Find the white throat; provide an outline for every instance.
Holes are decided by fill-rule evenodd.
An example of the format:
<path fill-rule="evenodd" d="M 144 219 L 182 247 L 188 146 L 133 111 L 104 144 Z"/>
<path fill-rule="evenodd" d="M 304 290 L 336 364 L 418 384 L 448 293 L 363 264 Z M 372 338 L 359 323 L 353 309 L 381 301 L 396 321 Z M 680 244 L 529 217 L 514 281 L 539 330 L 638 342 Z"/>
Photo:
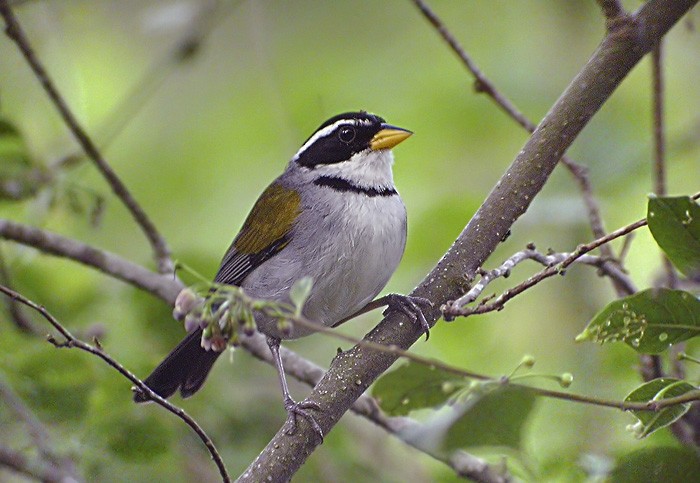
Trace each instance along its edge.
<path fill-rule="evenodd" d="M 386 149 L 375 151 L 370 150 L 354 154 L 350 160 L 327 165 L 318 165 L 313 170 L 314 174 L 321 176 L 328 176 L 341 178 L 351 182 L 356 185 L 367 188 L 394 188 L 394 184 L 392 171 L 392 167 L 394 160 L 391 150 Z"/>

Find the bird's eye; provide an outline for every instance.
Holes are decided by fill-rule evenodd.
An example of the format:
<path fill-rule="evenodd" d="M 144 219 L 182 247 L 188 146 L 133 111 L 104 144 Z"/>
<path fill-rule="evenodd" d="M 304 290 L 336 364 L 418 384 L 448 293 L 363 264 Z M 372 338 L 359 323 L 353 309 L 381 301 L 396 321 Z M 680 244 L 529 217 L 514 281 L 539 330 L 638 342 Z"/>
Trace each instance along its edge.
<path fill-rule="evenodd" d="M 350 126 L 344 126 L 338 131 L 338 136 L 341 142 L 348 144 L 352 142 L 355 138 L 356 134 L 354 127 Z"/>

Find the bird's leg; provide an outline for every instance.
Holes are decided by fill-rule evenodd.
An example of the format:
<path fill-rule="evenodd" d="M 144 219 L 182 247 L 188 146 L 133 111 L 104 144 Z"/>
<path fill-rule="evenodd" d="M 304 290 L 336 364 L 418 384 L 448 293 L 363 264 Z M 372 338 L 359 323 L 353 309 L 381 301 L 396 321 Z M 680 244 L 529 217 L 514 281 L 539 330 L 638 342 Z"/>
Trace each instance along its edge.
<path fill-rule="evenodd" d="M 429 332 L 430 326 L 426 319 L 420 306 L 432 308 L 434 306 L 431 301 L 423 297 L 409 296 L 392 293 L 379 298 L 369 303 L 353 314 L 345 318 L 332 326 L 337 327 L 343 323 L 365 313 L 380 307 L 387 306 L 384 315 L 391 311 L 399 311 L 407 315 L 410 319 L 419 324 L 426 336 L 426 341 L 429 337 Z"/>
<path fill-rule="evenodd" d="M 320 426 L 313 416 L 307 411 L 310 409 L 319 410 L 320 406 L 316 403 L 309 401 L 295 402 L 290 395 L 279 351 L 281 339 L 267 336 L 267 343 L 272 355 L 278 374 L 283 394 L 284 406 L 292 423 L 292 427 L 287 434 L 293 434 L 296 429 L 297 421 L 297 416 L 301 416 L 307 419 L 322 442 L 324 437 L 323 432 Z"/>

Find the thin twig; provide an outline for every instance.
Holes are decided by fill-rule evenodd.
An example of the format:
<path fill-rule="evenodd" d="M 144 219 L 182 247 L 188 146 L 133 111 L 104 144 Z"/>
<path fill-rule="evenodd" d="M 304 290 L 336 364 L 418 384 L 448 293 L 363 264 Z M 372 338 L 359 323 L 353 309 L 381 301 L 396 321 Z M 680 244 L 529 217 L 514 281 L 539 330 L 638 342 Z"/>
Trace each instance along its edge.
<path fill-rule="evenodd" d="M 665 88 L 663 74 L 663 42 L 661 38 L 653 48 L 651 57 L 652 69 L 653 129 L 654 159 L 652 172 L 654 192 L 657 196 L 663 196 L 667 194 L 665 121 L 664 114 Z M 641 374 L 645 380 L 662 377 L 665 375 L 659 355 L 641 356 Z M 681 418 L 671 426 L 671 431 L 682 444 L 693 445 L 693 431 L 689 428 L 687 418 Z M 668 257 L 663 252 L 661 256 L 664 276 L 664 284 L 671 288 L 677 288 L 678 284 L 677 272 Z M 675 356 L 678 352 L 683 350 L 685 343 L 672 346 L 671 353 L 671 363 L 674 376 L 680 379 L 685 377 L 685 367 Z"/>
<path fill-rule="evenodd" d="M 545 279 L 557 274 L 564 274 L 566 269 L 587 253 L 608 243 L 614 239 L 628 235 L 635 230 L 648 224 L 646 217 L 586 244 L 579 245 L 575 251 L 569 254 L 555 265 L 549 266 L 518 285 L 504 292 L 492 302 L 480 304 L 475 307 L 466 307 L 466 304 L 473 302 L 476 297 L 472 297 L 472 290 L 458 299 L 448 302 L 441 307 L 446 321 L 458 316 L 467 316 L 501 310 L 506 302 Z M 604 267 L 604 257 L 586 259 L 587 264 L 595 265 L 619 281 L 620 286 L 625 288 L 626 295 L 634 294 L 634 287 L 631 282 L 625 283 L 630 279 L 622 276 L 623 272 L 615 272 L 609 267 Z M 700 198 L 700 192 L 695 194 L 691 198 L 695 200 Z M 513 265 L 512 261 L 506 261 L 507 266 Z M 516 254 L 515 258 L 520 259 L 522 255 Z"/>
<path fill-rule="evenodd" d="M 35 310 L 51 324 L 63 337 L 65 341 L 58 341 L 52 336 L 48 336 L 48 341 L 58 348 L 71 348 L 75 347 L 97 356 L 134 384 L 152 400 L 184 421 L 198 436 L 208 450 L 219 471 L 223 481 L 230 483 L 231 479 L 216 447 L 208 436 L 195 420 L 182 409 L 172 404 L 155 393 L 137 377 L 98 346 L 94 346 L 76 338 L 52 315 L 43 307 L 20 294 L 0 284 L 0 291 L 9 297 Z"/>
<path fill-rule="evenodd" d="M 658 196 L 665 196 L 667 192 L 666 167 L 666 145 L 664 115 L 664 96 L 665 92 L 663 74 L 663 42 L 659 41 L 652 51 L 652 77 L 654 158 L 653 167 L 653 179 L 654 193 Z M 675 288 L 678 281 L 676 272 L 668 257 L 662 255 L 667 287 Z"/>
<path fill-rule="evenodd" d="M 597 2 L 601 8 L 608 24 L 615 21 L 621 17 L 625 16 L 626 13 L 620 1 L 618 0 L 597 0 Z"/>
<path fill-rule="evenodd" d="M 529 132 L 533 132 L 536 126 L 522 113 L 518 109 L 508 98 L 503 95 L 483 73 L 447 28 L 443 22 L 427 4 L 422 0 L 413 0 L 414 3 L 429 22 L 435 28 L 452 50 L 460 59 L 469 72 L 475 77 L 475 90 L 480 93 L 484 93 L 491 97 L 503 111 Z"/>
<path fill-rule="evenodd" d="M 664 130 L 664 85 L 662 67 L 662 41 L 659 41 L 652 51 L 652 71 L 653 105 L 653 128 L 654 150 L 654 167 L 653 171 L 654 193 L 658 196 L 662 196 L 666 195 L 665 139 Z"/>
<path fill-rule="evenodd" d="M 508 377 L 494 377 L 469 371 L 443 362 L 437 359 L 425 357 L 403 350 L 396 346 L 378 343 L 365 339 L 359 339 L 342 333 L 332 328 L 317 324 L 299 316 L 290 316 L 291 322 L 316 332 L 378 352 L 392 354 L 410 361 L 437 369 L 450 374 L 468 379 L 506 384 L 529 389 L 536 395 L 605 407 L 627 410 L 642 410 L 657 411 L 670 406 L 678 404 L 692 402 L 700 400 L 700 389 L 686 393 L 681 396 L 659 400 L 652 400 L 645 402 L 630 402 L 606 399 L 566 392 L 538 388 L 510 382 Z M 571 256 L 561 263 L 572 263 Z M 263 359 L 268 360 L 267 355 Z"/>
<path fill-rule="evenodd" d="M 562 263 L 572 254 L 568 253 L 554 253 L 544 254 L 537 251 L 534 245 L 530 244 L 527 248 L 514 254 L 498 267 L 488 271 L 481 271 L 479 281 L 473 284 L 470 290 L 463 296 L 449 304 L 448 321 L 454 316 L 451 312 L 452 308 L 458 307 L 462 308 L 476 300 L 491 282 L 500 277 L 507 278 L 514 267 L 526 260 L 532 260 L 550 268 Z M 636 288 L 630 278 L 615 265 L 607 264 L 607 260 L 603 257 L 588 255 L 581 255 L 575 262 L 597 267 L 604 275 L 615 278 L 620 286 L 624 287 L 628 294 L 636 292 Z M 492 310 L 500 310 L 504 305 L 492 306 Z"/>
<path fill-rule="evenodd" d="M 154 256 L 160 273 L 172 273 L 174 268 L 169 247 L 163 237 L 124 184 L 104 158 L 87 133 L 82 127 L 55 86 L 48 73 L 36 55 L 22 28 L 6 0 L 0 0 L 0 14 L 4 19 L 6 26 L 6 35 L 15 42 L 39 81 L 63 119 L 70 131 L 111 187 L 114 193 L 125 205 L 148 239 L 154 252 Z"/>
<path fill-rule="evenodd" d="M 505 303 L 517 295 L 532 287 L 543 280 L 557 274 L 563 274 L 566 268 L 572 264 L 583 255 L 615 239 L 623 236 L 647 224 L 647 219 L 643 219 L 614 231 L 603 237 L 586 244 L 579 245 L 575 251 L 569 254 L 560 262 L 556 265 L 550 266 L 536 274 L 520 284 L 504 292 L 492 302 L 474 307 L 464 307 L 467 302 L 465 297 L 446 303 L 442 308 L 446 318 L 453 318 L 457 316 L 465 316 L 484 313 L 502 309 Z"/>

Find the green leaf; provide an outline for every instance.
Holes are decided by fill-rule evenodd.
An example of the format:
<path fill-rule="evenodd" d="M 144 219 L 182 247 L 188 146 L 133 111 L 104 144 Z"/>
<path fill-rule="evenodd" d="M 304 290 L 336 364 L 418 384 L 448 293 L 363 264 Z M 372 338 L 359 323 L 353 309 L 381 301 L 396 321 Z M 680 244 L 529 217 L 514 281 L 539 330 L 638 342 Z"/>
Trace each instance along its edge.
<path fill-rule="evenodd" d="M 489 392 L 482 396 L 469 400 L 460 408 L 456 408 L 461 414 L 448 430 L 443 447 L 447 450 L 481 446 L 520 448 L 524 426 L 534 407 L 536 398 L 534 392 L 528 388 L 517 386 L 505 386 Z"/>
<path fill-rule="evenodd" d="M 403 432 L 400 437 L 422 448 L 438 449 L 450 452 L 458 449 L 480 447 L 502 447 L 520 449 L 524 426 L 534 407 L 536 397 L 531 389 L 520 386 L 510 386 L 491 383 L 481 386 L 482 390 L 471 392 L 466 400 L 445 408 L 424 424 Z"/>
<path fill-rule="evenodd" d="M 644 384 L 633 391 L 625 398 L 625 402 L 637 402 L 658 401 L 683 395 L 689 392 L 699 389 L 686 381 L 670 378 L 658 378 Z M 685 403 L 663 408 L 658 411 L 631 411 L 638 420 L 637 424 L 632 428 L 639 439 L 643 438 L 657 430 L 665 427 L 673 423 L 689 410 L 691 403 Z"/>
<path fill-rule="evenodd" d="M 439 369 L 433 366 L 409 362 L 379 379 L 373 387 L 372 394 L 378 401 L 384 411 L 393 416 L 406 415 L 412 410 L 438 406 L 446 402 L 448 398 L 465 384 L 465 379 L 456 375 Z"/>
<path fill-rule="evenodd" d="M 301 313 L 304 304 L 308 298 L 313 284 L 313 279 L 310 277 L 303 277 L 295 282 L 290 289 L 289 298 L 296 308 L 298 313 Z"/>
<path fill-rule="evenodd" d="M 693 295 L 685 291 L 665 289 L 648 289 L 634 295 L 612 302 L 596 315 L 580 335 L 576 336 L 576 341 L 588 340 L 601 343 L 623 341 L 640 353 L 651 354 L 661 353 L 671 345 L 691 338 L 700 334 L 700 301 Z"/>
<path fill-rule="evenodd" d="M 700 475 L 700 456 L 692 449 L 688 447 L 648 447 L 623 456 L 611 474 L 608 481 L 612 481 L 616 483 L 655 483 L 659 482 L 670 483 L 686 483 L 693 480 L 692 475 Z"/>
<path fill-rule="evenodd" d="M 690 278 L 700 277 L 700 206 L 689 197 L 683 197 L 650 197 L 648 204 L 648 213 L 647 218 L 650 231 L 658 244 L 677 268 Z"/>

